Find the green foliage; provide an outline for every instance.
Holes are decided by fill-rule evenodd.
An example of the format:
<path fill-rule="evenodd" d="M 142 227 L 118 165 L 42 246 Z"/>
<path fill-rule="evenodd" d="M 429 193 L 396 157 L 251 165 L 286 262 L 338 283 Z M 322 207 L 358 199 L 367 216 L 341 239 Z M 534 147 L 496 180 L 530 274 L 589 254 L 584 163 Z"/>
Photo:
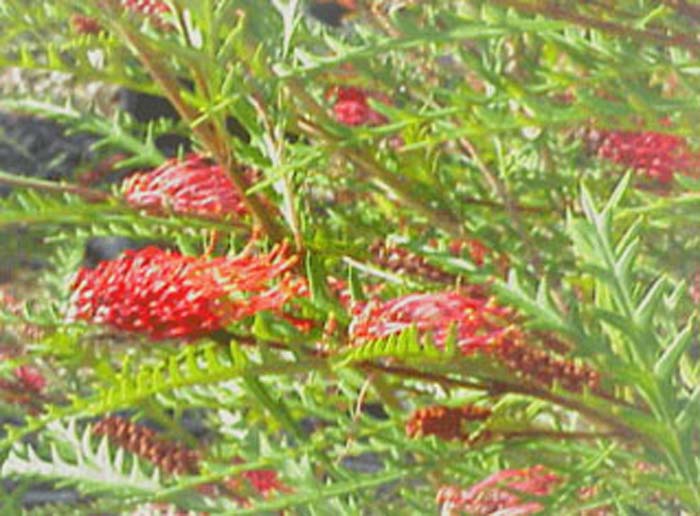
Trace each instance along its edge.
<path fill-rule="evenodd" d="M 75 84 L 102 83 L 166 97 L 181 118 L 137 123 L 139 112 L 105 114 L 91 104 L 81 108 L 18 91 L 0 101 L 0 110 L 54 119 L 75 132 L 93 134 L 95 161 L 120 153 L 120 168 L 153 169 L 166 159 L 157 142 L 164 135 L 187 136 L 194 152 L 207 157 L 234 180 L 236 195 L 246 197 L 247 216 L 208 217 L 141 210 L 126 204 L 119 186 L 84 186 L 0 173 L 0 183 L 14 189 L 0 200 L 1 260 L 12 264 L 18 249 L 29 246 L 48 263 L 26 292 L 13 283 L 0 298 L 0 400 L 2 477 L 20 482 L 0 495 L 4 515 L 26 510 L 26 491 L 37 480 L 74 488 L 83 498 L 38 512 L 111 513 L 153 502 L 214 514 L 257 514 L 287 510 L 296 514 L 434 514 L 436 493 L 444 484 L 466 489 L 500 470 L 543 465 L 560 480 L 540 501 L 546 513 L 571 514 L 587 509 L 623 514 L 695 513 L 700 512 L 698 316 L 698 139 L 697 7 L 685 2 L 527 2 L 523 1 L 361 2 L 336 29 L 309 16 L 310 2 L 299 0 L 168 0 L 168 13 L 143 14 L 118 2 L 0 0 L 0 66 L 69 74 Z M 151 341 L 138 332 L 126 333 L 103 311 L 91 321 L 68 321 L 73 276 L 81 266 L 85 244 L 94 236 L 118 236 L 153 241 L 202 260 L 255 255 L 287 241 L 291 263 L 285 279 L 305 282 L 306 290 L 282 307 L 233 318 L 206 338 Z M 503 339 L 488 342 L 500 353 L 464 355 L 456 351 L 460 318 L 425 305 L 386 337 L 352 341 L 353 322 L 366 301 L 440 290 L 503 306 Z M 200 469 L 192 475 L 168 477 L 142 458 L 90 436 L 93 419 L 114 413 L 157 426 L 159 437 L 197 449 Z M 650 169 L 600 155 L 608 131 L 647 131 L 678 137 L 684 144 L 670 151 L 655 143 L 625 151 L 654 161 Z M 490 413 L 480 421 L 430 423 L 434 405 L 454 408 L 473 404 Z M 345 124 L 337 89 L 351 85 L 368 96 L 365 104 L 344 107 L 382 121 Z M 285 294 L 264 286 L 207 301 L 224 316 L 229 303 Z M 155 284 L 175 295 L 188 285 L 166 284 L 154 270 L 129 292 L 132 300 Z M 599 382 L 567 391 L 566 376 L 590 369 L 599 373 Z M 174 310 L 198 301 L 193 294 L 174 308 L 163 295 L 143 310 Z M 685 163 L 668 184 L 650 178 L 668 163 Z M 257 491 L 252 478 L 275 471 L 277 488 Z M 37 367 L 47 385 L 32 385 L 18 366 Z M 432 325 L 448 331 L 444 346 L 436 345 L 431 332 L 417 329 Z M 530 355 L 507 355 L 515 335 Z M 409 436 L 408 427 L 423 417 L 422 435 Z M 376 241 L 399 249 L 378 257 Z M 101 29 L 80 35 L 86 18 Z M 241 281 L 255 282 L 257 270 L 250 269 Z M 463 437 L 445 440 L 447 429 Z"/>
<path fill-rule="evenodd" d="M 50 425 L 47 430 L 56 435 L 56 441 L 50 445 L 48 457 L 42 458 L 31 445 L 23 445 L 15 447 L 3 464 L 2 474 L 15 476 L 57 480 L 66 485 L 78 486 L 84 494 L 113 493 L 127 500 L 132 497 L 142 497 L 146 494 L 156 492 L 161 485 L 158 470 L 148 475 L 136 457 L 127 458 L 123 449 L 119 449 L 112 455 L 106 437 L 95 446 L 88 427 L 81 435 L 73 419 L 66 426 L 59 424 Z M 64 446 L 63 450 L 59 449 L 59 443 Z"/>

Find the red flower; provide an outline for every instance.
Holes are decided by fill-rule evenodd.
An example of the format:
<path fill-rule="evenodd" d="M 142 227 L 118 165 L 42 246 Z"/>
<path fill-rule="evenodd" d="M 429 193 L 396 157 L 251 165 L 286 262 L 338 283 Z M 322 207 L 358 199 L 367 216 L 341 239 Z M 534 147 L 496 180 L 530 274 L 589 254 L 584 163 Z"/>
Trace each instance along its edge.
<path fill-rule="evenodd" d="M 605 131 L 600 135 L 602 139 L 597 150 L 599 157 L 638 171 L 662 184 L 672 181 L 674 173 L 687 171 L 692 164 L 693 159 L 685 139 L 679 136 L 654 132 Z"/>
<path fill-rule="evenodd" d="M 39 370 L 35 366 L 25 365 L 15 369 L 13 373 L 23 388 L 27 391 L 31 391 L 35 393 L 40 393 L 46 387 L 46 380 Z"/>
<path fill-rule="evenodd" d="M 74 281 L 69 319 L 90 321 L 109 325 L 119 330 L 144 333 L 154 340 L 179 337 L 194 338 L 223 328 L 229 324 L 252 315 L 261 310 L 280 310 L 288 300 L 305 292 L 306 286 L 303 279 L 292 277 L 289 272 L 298 257 L 286 257 L 286 245 L 281 245 L 264 255 L 243 255 L 232 258 L 223 257 L 210 259 L 186 256 L 154 247 L 149 247 L 136 251 L 128 250 L 115 260 L 101 262 L 95 269 L 81 268 Z"/>
<path fill-rule="evenodd" d="M 341 86 L 335 89 L 336 95 L 336 99 L 333 109 L 336 120 L 343 124 L 352 126 L 365 125 L 375 126 L 383 124 L 387 122 L 387 118 L 375 111 L 369 106 L 368 99 L 373 98 L 389 105 L 390 101 L 386 96 L 354 87 Z"/>
<path fill-rule="evenodd" d="M 160 0 L 122 0 L 122 4 L 126 9 L 146 15 L 157 15 L 170 12 L 170 8 L 168 4 Z"/>
<path fill-rule="evenodd" d="M 443 513 L 449 514 L 464 513 L 472 515 L 488 515 L 497 513 L 510 516 L 534 514 L 543 510 L 544 506 L 540 502 L 529 500 L 530 497 L 541 497 L 550 495 L 557 484 L 561 481 L 560 477 L 548 471 L 541 464 L 525 469 L 515 469 L 503 470 L 492 475 L 467 489 L 453 486 L 444 486 L 438 491 L 437 501 L 442 507 Z M 522 499 L 518 493 L 527 495 L 527 499 Z"/>
<path fill-rule="evenodd" d="M 292 492 L 291 489 L 279 480 L 277 471 L 261 469 L 259 470 L 250 470 L 243 473 L 242 475 L 249 483 L 255 491 L 258 494 L 265 498 L 267 498 L 272 492 Z"/>
<path fill-rule="evenodd" d="M 156 25 L 160 28 L 166 28 L 169 26 L 156 17 L 171 11 L 168 4 L 160 0 L 122 0 L 122 6 L 126 9 L 133 12 L 152 17 Z M 96 35 L 102 32 L 104 29 L 97 19 L 88 16 L 77 14 L 73 14 L 70 19 L 71 25 L 77 34 L 85 34 Z"/>
<path fill-rule="evenodd" d="M 247 470 L 238 475 L 225 479 L 224 484 L 227 489 L 240 504 L 245 507 L 251 507 L 251 500 L 248 495 L 253 493 L 266 499 L 270 497 L 273 493 L 290 493 L 294 490 L 282 482 L 279 478 L 278 473 L 274 470 L 266 469 Z M 237 456 L 232 462 L 242 465 L 244 461 Z"/>
<path fill-rule="evenodd" d="M 247 211 L 242 199 L 229 175 L 218 165 L 210 163 L 206 158 L 192 154 L 182 161 L 175 159 L 168 161 L 153 171 L 135 174 L 124 181 L 123 188 L 125 200 L 132 206 L 154 210 L 172 209 L 175 213 L 208 216 L 220 216 L 229 214 L 244 215 Z"/>
<path fill-rule="evenodd" d="M 353 343 L 358 344 L 375 339 L 380 339 L 399 333 L 414 324 L 420 332 L 431 332 L 436 345 L 443 346 L 451 327 L 455 327 L 458 347 L 465 355 L 498 344 L 509 330 L 504 321 L 511 311 L 493 304 L 489 299 L 468 297 L 457 292 L 441 292 L 443 293 L 411 294 L 384 302 L 371 301 L 360 307 L 350 327 L 350 335 Z"/>

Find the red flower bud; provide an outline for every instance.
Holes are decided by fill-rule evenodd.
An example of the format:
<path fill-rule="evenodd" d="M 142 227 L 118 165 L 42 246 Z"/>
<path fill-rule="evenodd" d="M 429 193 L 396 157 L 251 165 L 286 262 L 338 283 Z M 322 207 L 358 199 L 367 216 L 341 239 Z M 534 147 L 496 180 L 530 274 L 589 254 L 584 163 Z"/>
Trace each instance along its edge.
<path fill-rule="evenodd" d="M 655 132 L 604 131 L 599 135 L 600 141 L 597 152 L 600 157 L 640 172 L 662 184 L 671 183 L 675 172 L 685 172 L 692 165 L 693 157 L 684 138 L 679 136 Z"/>
<path fill-rule="evenodd" d="M 135 174 L 125 180 L 122 187 L 125 199 L 130 205 L 155 211 L 171 210 L 176 213 L 215 217 L 234 215 L 242 216 L 248 212 L 231 178 L 219 165 L 213 164 L 203 157 L 192 154 L 182 161 L 175 159 L 168 161 L 153 171 Z"/>
<path fill-rule="evenodd" d="M 506 319 L 510 314 L 509 310 L 498 306 L 488 299 L 469 297 L 457 292 L 441 292 L 443 293 L 411 294 L 383 302 L 372 301 L 356 308 L 356 316 L 350 325 L 350 334 L 353 344 L 361 344 L 370 340 L 385 338 L 403 331 L 414 324 L 421 333 L 430 332 L 436 345 L 442 347 L 452 327 L 456 334 L 458 348 L 466 355 L 478 350 L 488 348 L 501 340 L 509 330 Z"/>
<path fill-rule="evenodd" d="M 356 87 L 341 86 L 336 88 L 336 99 L 333 109 L 337 121 L 343 124 L 352 126 L 365 125 L 374 126 L 383 124 L 387 122 L 387 118 L 370 108 L 368 101 L 369 97 L 389 105 L 390 101 L 386 96 L 381 94 L 367 91 Z"/>

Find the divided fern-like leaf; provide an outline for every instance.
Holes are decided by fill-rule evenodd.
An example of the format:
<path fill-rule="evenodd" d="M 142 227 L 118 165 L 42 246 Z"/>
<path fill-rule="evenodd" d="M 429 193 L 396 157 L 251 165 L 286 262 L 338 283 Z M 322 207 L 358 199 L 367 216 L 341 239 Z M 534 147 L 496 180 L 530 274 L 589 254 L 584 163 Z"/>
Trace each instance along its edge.
<path fill-rule="evenodd" d="M 454 355 L 456 347 L 456 338 L 454 326 L 450 328 L 445 342 L 444 349 L 440 350 L 433 341 L 430 335 L 420 336 L 416 325 L 411 325 L 400 332 L 381 339 L 373 339 L 348 351 L 342 355 L 339 365 L 345 365 L 352 362 L 357 362 L 391 357 L 406 361 L 413 360 L 445 360 L 450 358 Z"/>
<path fill-rule="evenodd" d="M 169 391 L 178 388 L 200 384 L 215 383 L 243 376 L 249 363 L 248 359 L 236 343 L 231 341 L 227 356 L 217 352 L 216 345 L 189 346 L 179 355 L 171 357 L 166 361 L 153 365 L 142 366 L 137 372 L 125 371 L 120 375 L 115 385 L 102 389 L 94 399 L 82 400 L 75 400 L 77 407 L 83 406 L 91 412 L 104 413 L 127 406 L 131 406 L 139 401 L 161 392 Z"/>
<path fill-rule="evenodd" d="M 146 473 L 136 456 L 126 460 L 124 451 L 120 449 L 112 456 L 106 437 L 102 439 L 96 447 L 87 427 L 80 435 L 75 420 L 71 420 L 67 426 L 57 422 L 51 424 L 47 427 L 54 439 L 50 444 L 50 452 L 48 457 L 44 457 L 31 445 L 17 444 L 10 452 L 2 467 L 1 472 L 4 477 L 25 477 L 56 481 L 62 485 L 72 485 L 80 488 L 84 494 L 108 493 L 117 493 L 125 498 L 149 496 L 158 491 L 162 486 L 157 469 L 151 474 Z M 59 445 L 66 447 L 71 452 L 59 451 Z"/>

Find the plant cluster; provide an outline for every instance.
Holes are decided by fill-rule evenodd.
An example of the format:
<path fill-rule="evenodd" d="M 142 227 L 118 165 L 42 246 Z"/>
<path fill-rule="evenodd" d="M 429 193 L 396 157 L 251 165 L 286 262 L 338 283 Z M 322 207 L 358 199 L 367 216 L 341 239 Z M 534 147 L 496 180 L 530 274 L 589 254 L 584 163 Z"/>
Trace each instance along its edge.
<path fill-rule="evenodd" d="M 0 0 L 0 66 L 70 74 L 76 81 L 98 81 L 123 88 L 127 99 L 113 114 L 19 94 L 0 99 L 4 111 L 50 118 L 91 139 L 91 163 L 59 182 L 0 171 L 0 182 L 13 190 L 0 200 L 0 234 L 42 242 L 41 253 L 50 260 L 29 292 L 0 291 L 0 462 L 3 515 L 27 510 L 23 493 L 38 482 L 76 490 L 72 503 L 33 509 L 90 514 L 175 511 L 212 514 L 548 514 L 691 514 L 700 512 L 700 374 L 697 331 L 700 182 L 695 115 L 700 93 L 698 70 L 700 9 L 684 1 L 623 0 L 612 2 L 325 0 Z"/>

